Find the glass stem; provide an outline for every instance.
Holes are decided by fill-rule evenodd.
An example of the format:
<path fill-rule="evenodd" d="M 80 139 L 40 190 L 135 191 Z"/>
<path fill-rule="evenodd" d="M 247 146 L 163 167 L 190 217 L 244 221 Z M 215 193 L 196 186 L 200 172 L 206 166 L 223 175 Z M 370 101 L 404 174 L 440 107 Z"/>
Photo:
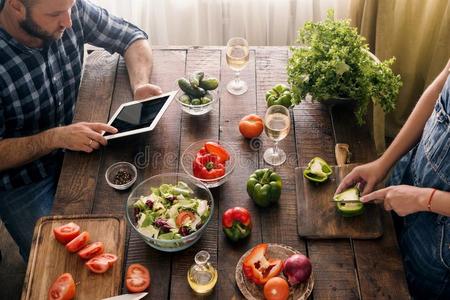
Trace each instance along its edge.
<path fill-rule="evenodd" d="M 278 156 L 278 141 L 275 141 L 274 143 L 273 154 L 274 156 Z"/>
<path fill-rule="evenodd" d="M 241 72 L 237 71 L 235 73 L 235 80 L 234 78 L 235 82 L 235 85 L 238 86 L 239 84 L 240 79 L 239 78 L 240 73 Z"/>

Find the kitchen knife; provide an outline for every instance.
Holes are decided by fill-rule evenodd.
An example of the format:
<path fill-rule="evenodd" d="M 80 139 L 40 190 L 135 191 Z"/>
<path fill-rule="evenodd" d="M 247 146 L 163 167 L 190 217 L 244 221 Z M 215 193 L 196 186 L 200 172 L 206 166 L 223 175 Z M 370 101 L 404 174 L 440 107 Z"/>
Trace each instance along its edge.
<path fill-rule="evenodd" d="M 104 300 L 138 300 L 144 297 L 149 293 L 145 292 L 143 293 L 129 294 L 125 294 L 108 298 L 101 299 Z"/>

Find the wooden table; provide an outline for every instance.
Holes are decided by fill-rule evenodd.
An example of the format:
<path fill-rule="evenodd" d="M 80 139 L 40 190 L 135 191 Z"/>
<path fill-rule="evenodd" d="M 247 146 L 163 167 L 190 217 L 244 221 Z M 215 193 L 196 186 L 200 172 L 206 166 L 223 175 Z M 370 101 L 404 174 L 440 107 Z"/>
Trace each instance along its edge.
<path fill-rule="evenodd" d="M 240 75 L 250 88 L 243 96 L 233 96 L 226 91 L 225 84 L 233 78 L 233 72 L 226 66 L 224 47 L 171 47 L 155 49 L 152 81 L 166 91 L 177 89 L 176 80 L 190 72 L 201 70 L 220 79 L 219 93 L 220 101 L 208 115 L 196 117 L 183 113 L 175 100 L 153 132 L 111 141 L 108 146 L 92 154 L 66 153 L 52 214 L 92 214 L 105 213 L 124 214 L 124 205 L 129 191 L 121 192 L 115 191 L 106 184 L 104 175 L 107 167 L 117 161 L 139 162 L 138 181 L 163 172 L 182 172 L 179 159 L 182 152 L 192 142 L 205 138 L 226 141 L 238 149 L 239 164 L 227 184 L 213 190 L 216 208 L 213 218 L 201 240 L 187 250 L 174 254 L 168 254 L 157 251 L 148 246 L 134 233 L 128 231 L 126 264 L 141 263 L 149 267 L 152 277 L 152 285 L 148 299 L 195 299 L 186 280 L 187 269 L 192 264 L 195 253 L 204 248 L 211 254 L 213 264 L 219 269 L 219 280 L 211 299 L 238 299 L 243 298 L 235 283 L 234 274 L 236 262 L 246 250 L 260 242 L 271 242 L 289 245 L 308 255 L 312 260 L 315 276 L 314 299 L 409 299 L 400 255 L 390 215 L 384 214 L 385 233 L 382 238 L 374 240 L 307 240 L 299 238 L 297 231 L 294 167 L 305 165 L 313 156 L 320 156 L 334 164 L 334 146 L 337 141 L 350 144 L 353 153 L 352 162 L 367 162 L 375 157 L 374 146 L 365 127 L 356 127 L 352 113 L 344 110 L 334 114 L 332 123 L 327 109 L 319 104 L 303 103 L 293 109 L 291 132 L 279 145 L 288 153 L 287 162 L 275 170 L 283 177 L 284 186 L 279 206 L 259 210 L 248 197 L 244 182 L 255 169 L 266 166 L 262 158 L 263 151 L 271 142 L 263 135 L 263 150 L 254 150 L 238 132 L 238 122 L 245 114 L 256 113 L 265 115 L 265 92 L 275 84 L 287 82 L 286 67 L 289 51 L 287 47 L 251 47 L 249 64 Z M 74 121 L 89 121 L 106 122 L 119 105 L 132 99 L 126 68 L 122 58 L 102 50 L 94 50 L 87 58 Z M 236 205 L 247 207 L 253 216 L 254 227 L 249 241 L 237 246 L 226 240 L 220 224 L 222 212 Z"/>

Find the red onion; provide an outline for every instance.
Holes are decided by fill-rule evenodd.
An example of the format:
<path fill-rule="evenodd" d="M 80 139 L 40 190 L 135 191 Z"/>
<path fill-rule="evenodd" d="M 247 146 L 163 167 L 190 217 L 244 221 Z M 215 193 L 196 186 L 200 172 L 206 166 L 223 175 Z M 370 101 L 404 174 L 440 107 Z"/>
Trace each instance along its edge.
<path fill-rule="evenodd" d="M 305 256 L 300 254 L 295 254 L 285 260 L 284 265 L 283 271 L 284 275 L 288 278 L 288 281 L 291 286 L 301 283 L 305 282 L 309 279 L 312 269 L 311 263 L 309 259 Z"/>

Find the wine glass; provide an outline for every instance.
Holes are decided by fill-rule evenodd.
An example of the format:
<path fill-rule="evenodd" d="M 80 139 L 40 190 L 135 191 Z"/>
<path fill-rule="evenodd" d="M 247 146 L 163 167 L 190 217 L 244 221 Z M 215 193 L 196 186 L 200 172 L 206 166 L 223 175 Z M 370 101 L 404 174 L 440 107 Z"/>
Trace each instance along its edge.
<path fill-rule="evenodd" d="M 284 163 L 286 159 L 286 154 L 283 150 L 278 148 L 278 142 L 284 139 L 288 135 L 290 128 L 290 115 L 289 110 L 285 107 L 281 105 L 271 105 L 267 110 L 265 116 L 264 123 L 264 127 L 266 135 L 274 142 L 274 147 L 270 148 L 265 151 L 263 156 L 265 161 L 269 164 L 276 166 L 280 165 Z"/>
<path fill-rule="evenodd" d="M 239 78 L 240 71 L 244 69 L 247 64 L 249 60 L 249 53 L 248 42 L 243 38 L 238 37 L 234 37 L 229 40 L 227 44 L 226 55 L 227 64 L 231 69 L 235 71 L 235 78 L 227 84 L 227 88 L 228 92 L 234 95 L 241 95 L 245 93 L 248 89 L 247 83 Z"/>

